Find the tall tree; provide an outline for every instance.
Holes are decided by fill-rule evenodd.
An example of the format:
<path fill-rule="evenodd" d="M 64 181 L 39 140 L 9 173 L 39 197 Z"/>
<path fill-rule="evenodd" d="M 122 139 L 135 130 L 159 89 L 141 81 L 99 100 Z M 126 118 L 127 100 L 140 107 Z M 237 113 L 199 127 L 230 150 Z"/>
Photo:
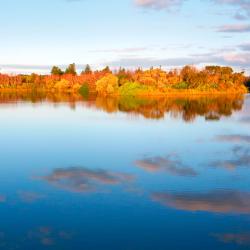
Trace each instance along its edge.
<path fill-rule="evenodd" d="M 88 73 L 86 74 L 91 73 L 92 73 L 92 72 L 91 68 L 89 64 L 87 64 L 85 68 L 85 73 Z"/>
<path fill-rule="evenodd" d="M 58 67 L 57 66 L 53 66 L 51 70 L 51 74 L 54 75 L 63 75 L 64 72 Z"/>
<path fill-rule="evenodd" d="M 106 66 L 106 67 L 101 71 L 109 74 L 113 73 L 112 72 L 109 67 L 110 66 Z"/>
<path fill-rule="evenodd" d="M 77 74 L 76 70 L 76 66 L 74 62 L 73 64 L 71 64 L 66 68 L 65 73 L 65 74 L 69 74 L 76 75 Z"/>
<path fill-rule="evenodd" d="M 82 75 L 85 74 L 91 74 L 92 72 L 92 70 L 89 64 L 87 64 L 85 68 L 81 73 Z"/>

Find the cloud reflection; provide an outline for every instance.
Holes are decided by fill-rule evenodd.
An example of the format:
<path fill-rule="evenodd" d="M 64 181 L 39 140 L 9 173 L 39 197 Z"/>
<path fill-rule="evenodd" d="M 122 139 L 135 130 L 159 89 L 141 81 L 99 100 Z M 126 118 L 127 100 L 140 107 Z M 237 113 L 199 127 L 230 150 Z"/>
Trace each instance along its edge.
<path fill-rule="evenodd" d="M 238 168 L 239 167 L 250 167 L 250 149 L 249 147 L 239 146 L 235 146 L 232 150 L 234 159 L 226 160 L 222 160 L 216 161 L 211 164 L 212 167 L 220 168 L 224 168 L 228 170 L 234 170 Z"/>
<path fill-rule="evenodd" d="M 216 137 L 216 140 L 221 142 L 225 142 L 240 143 L 250 143 L 250 135 L 244 135 L 239 134 L 235 135 L 220 135 Z"/>
<path fill-rule="evenodd" d="M 154 172 L 161 172 L 163 171 L 176 176 L 197 176 L 197 174 L 195 170 L 189 167 L 185 167 L 180 161 L 176 159 L 172 159 L 171 155 L 166 157 L 167 158 L 158 157 L 152 158 L 148 158 L 141 160 L 135 161 L 135 165 L 145 170 L 145 171 L 153 173 Z"/>
<path fill-rule="evenodd" d="M 101 185 L 116 185 L 124 183 L 133 180 L 133 176 L 128 174 L 122 173 L 115 173 L 110 171 L 99 169 L 90 169 L 82 167 L 72 167 L 68 168 L 62 168 L 54 170 L 50 175 L 45 176 L 40 178 L 59 188 L 74 192 L 87 192 L 94 191 Z"/>
<path fill-rule="evenodd" d="M 217 190 L 219 191 L 215 191 L 204 193 L 189 193 L 185 192 L 181 193 L 159 192 L 152 195 L 153 200 L 157 201 L 166 206 L 180 210 L 191 211 L 201 211 L 217 213 L 227 213 L 246 214 L 250 214 L 250 192 L 230 191 L 221 191 Z"/>
<path fill-rule="evenodd" d="M 45 247 L 50 247 L 48 246 L 56 245 L 63 240 L 67 240 L 67 241 L 72 239 L 73 235 L 71 232 L 65 231 L 60 231 L 54 230 L 50 227 L 46 226 L 43 226 L 29 231 L 27 234 L 27 239 L 30 241 L 38 242 Z"/>
<path fill-rule="evenodd" d="M 2 203 L 6 201 L 6 197 L 4 195 L 0 195 L 0 203 Z"/>
<path fill-rule="evenodd" d="M 250 232 L 244 232 L 240 233 L 232 233 L 220 234 L 216 234 L 215 237 L 220 241 L 221 241 L 225 243 L 235 243 L 239 245 L 250 245 Z"/>

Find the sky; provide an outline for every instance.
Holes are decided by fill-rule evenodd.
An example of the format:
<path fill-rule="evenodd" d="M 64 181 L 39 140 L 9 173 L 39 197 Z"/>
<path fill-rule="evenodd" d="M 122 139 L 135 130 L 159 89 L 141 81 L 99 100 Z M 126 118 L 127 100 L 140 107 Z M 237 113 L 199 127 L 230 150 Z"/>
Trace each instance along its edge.
<path fill-rule="evenodd" d="M 98 69 L 108 65 L 113 69 L 124 67 L 132 69 L 139 67 L 145 68 L 161 66 L 166 69 L 178 68 L 184 65 L 191 64 L 201 67 L 208 64 L 224 65 L 231 66 L 238 71 L 244 70 L 250 75 L 250 0 L 34 0 L 0 0 L 1 12 L 0 18 L 1 28 L 0 51 L 0 73 L 48 73 L 52 65 L 57 65 L 63 68 L 70 63 L 76 63 L 79 71 L 89 63 L 93 69 Z"/>

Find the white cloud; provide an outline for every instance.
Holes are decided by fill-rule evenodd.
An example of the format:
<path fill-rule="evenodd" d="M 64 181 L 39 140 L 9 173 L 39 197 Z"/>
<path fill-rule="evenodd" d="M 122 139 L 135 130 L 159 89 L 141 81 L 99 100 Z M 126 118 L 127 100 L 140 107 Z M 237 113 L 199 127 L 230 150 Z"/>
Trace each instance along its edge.
<path fill-rule="evenodd" d="M 183 2 L 183 0 L 135 0 L 135 4 L 138 6 L 147 8 L 160 9 L 168 9 L 173 7 L 180 6 Z"/>

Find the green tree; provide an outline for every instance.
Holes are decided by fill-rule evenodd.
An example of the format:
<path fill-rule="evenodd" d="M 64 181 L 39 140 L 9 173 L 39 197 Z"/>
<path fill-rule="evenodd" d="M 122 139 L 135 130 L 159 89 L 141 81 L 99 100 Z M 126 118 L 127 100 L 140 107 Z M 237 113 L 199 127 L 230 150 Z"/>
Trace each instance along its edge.
<path fill-rule="evenodd" d="M 53 66 L 51 70 L 51 74 L 54 75 L 63 75 L 64 72 L 58 67 L 57 66 Z"/>
<path fill-rule="evenodd" d="M 73 64 L 71 64 L 66 68 L 65 73 L 65 74 L 69 74 L 76 75 L 77 74 L 76 70 L 76 66 L 74 62 Z"/>
<path fill-rule="evenodd" d="M 112 74 L 112 72 L 109 67 L 110 66 L 107 66 L 101 71 L 109 74 Z"/>
<path fill-rule="evenodd" d="M 92 70 L 89 64 L 87 64 L 84 71 L 82 73 L 88 74 L 92 73 Z"/>

